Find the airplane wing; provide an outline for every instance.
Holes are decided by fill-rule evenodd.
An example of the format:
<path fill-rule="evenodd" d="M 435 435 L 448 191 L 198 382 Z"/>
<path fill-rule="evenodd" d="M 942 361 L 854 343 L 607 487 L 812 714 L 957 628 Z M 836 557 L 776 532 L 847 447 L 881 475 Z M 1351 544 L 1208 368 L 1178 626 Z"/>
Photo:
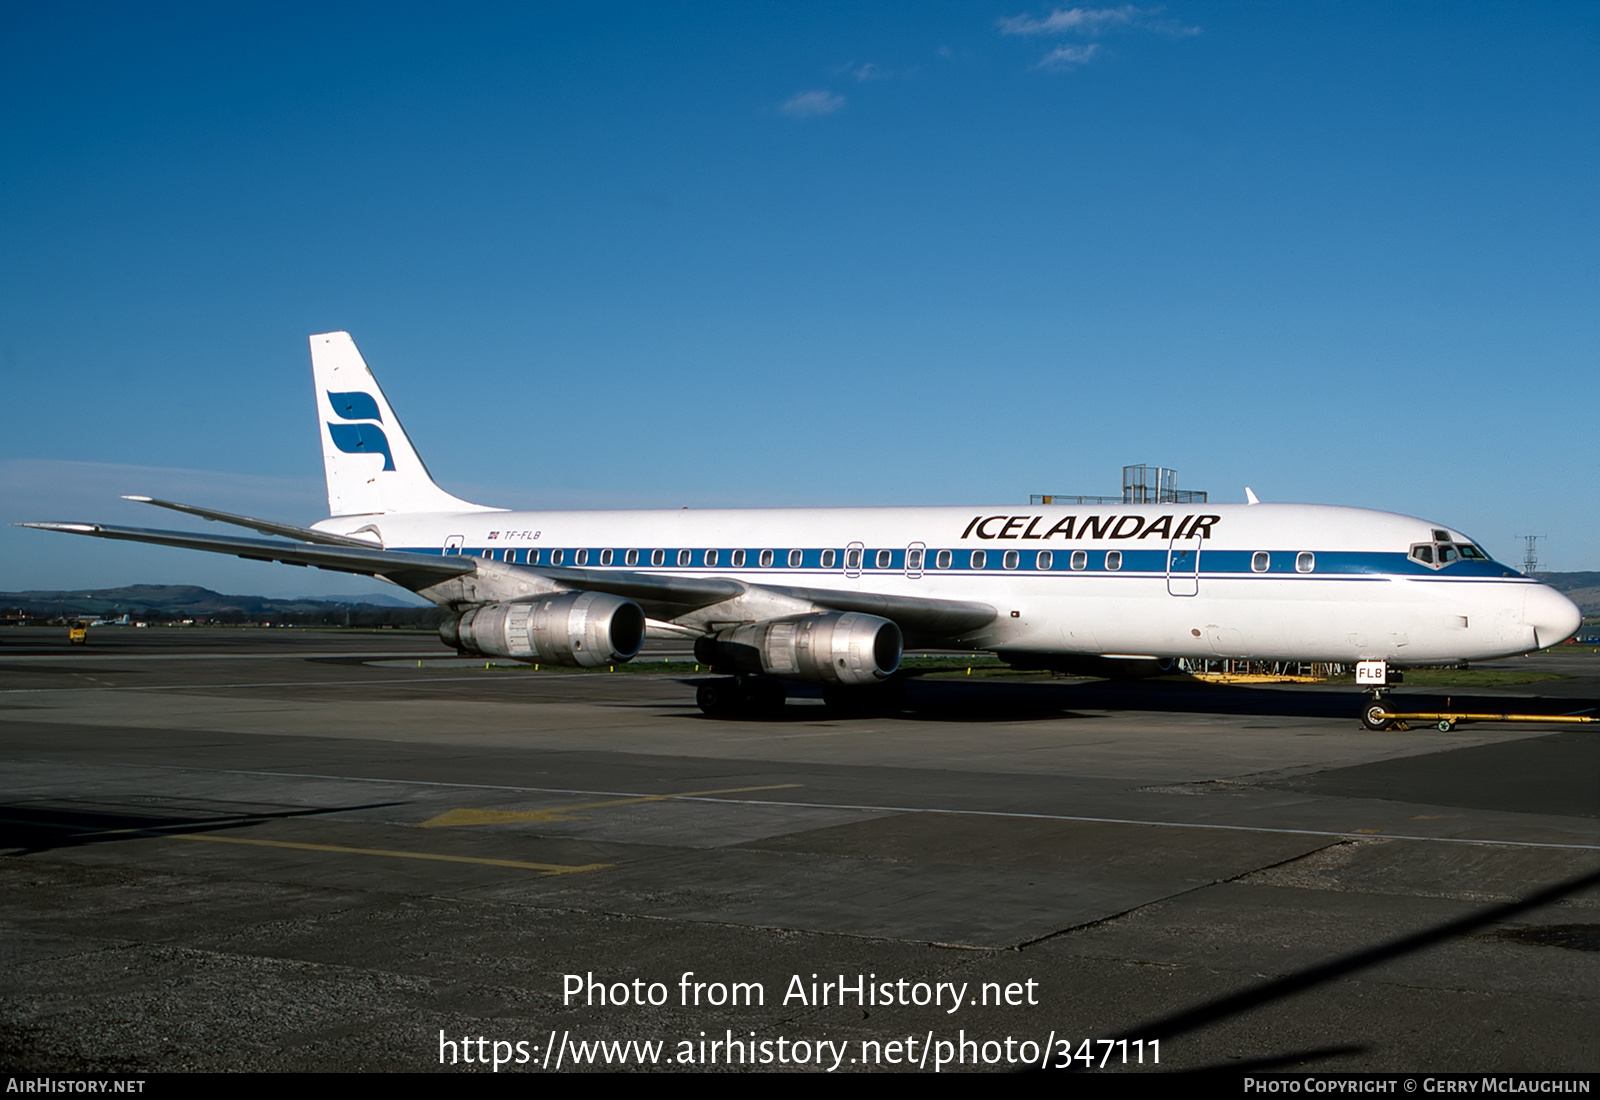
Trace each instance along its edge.
<path fill-rule="evenodd" d="M 536 574 L 573 589 L 603 592 L 639 601 L 655 618 L 669 618 L 742 595 L 753 589 L 763 589 L 838 611 L 867 613 L 890 619 L 909 633 L 934 637 L 954 637 L 993 621 L 998 612 L 991 605 L 974 602 L 775 585 L 754 585 L 729 578 L 668 576 L 632 571 L 499 564 L 499 568 Z M 31 522 L 18 526 L 234 555 L 243 558 L 382 577 L 414 591 L 478 570 L 478 559 L 384 550 L 340 536 L 188 506 L 174 509 L 263 531 L 316 535 L 319 541 L 267 539 L 126 527 L 93 523 Z"/>

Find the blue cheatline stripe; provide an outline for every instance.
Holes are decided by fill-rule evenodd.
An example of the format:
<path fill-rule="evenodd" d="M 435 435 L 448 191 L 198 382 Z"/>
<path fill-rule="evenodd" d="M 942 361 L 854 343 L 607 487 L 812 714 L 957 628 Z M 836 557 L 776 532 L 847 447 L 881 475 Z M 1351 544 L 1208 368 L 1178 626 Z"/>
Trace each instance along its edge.
<path fill-rule="evenodd" d="M 1201 552 L 1199 577 L 1219 579 L 1263 579 L 1378 580 L 1396 576 L 1429 581 L 1524 581 L 1528 578 L 1496 562 L 1458 561 L 1440 570 L 1431 569 L 1398 552 L 1304 551 L 1269 551 L 1269 568 L 1261 572 L 1251 568 L 1255 551 L 1222 549 Z M 552 554 L 562 553 L 562 566 L 683 572 L 740 572 L 845 574 L 844 548 L 707 548 L 545 547 L 510 548 L 516 563 L 528 564 L 530 553 L 537 553 L 537 565 L 553 565 Z M 984 565 L 973 566 L 971 549 L 951 550 L 952 564 L 942 568 L 937 565 L 939 548 L 925 550 L 921 572 L 925 575 L 1115 575 L 1135 577 L 1167 577 L 1169 556 L 1166 549 L 1088 550 L 1085 569 L 1071 569 L 1072 548 L 1052 549 L 1049 568 L 1039 569 L 1036 549 L 1020 551 L 1016 568 L 1005 568 L 1005 549 L 984 549 Z M 864 576 L 906 573 L 906 549 L 871 548 L 864 550 L 859 572 Z M 506 560 L 507 549 L 491 546 L 448 548 L 407 547 L 403 551 L 436 556 L 442 553 L 481 558 L 490 550 L 495 560 Z M 1303 574 L 1296 568 L 1299 553 L 1314 553 L 1314 570 Z M 1173 564 L 1172 576 L 1187 577 L 1195 574 L 1180 561 Z M 638 564 L 630 566 L 623 564 L 630 548 L 639 550 Z M 664 565 L 650 565 L 651 553 L 657 549 L 664 550 Z M 1107 569 L 1108 553 L 1121 555 L 1120 569 Z M 743 549 L 745 565 L 731 565 L 733 552 Z M 831 549 L 835 557 L 832 567 L 822 565 L 822 555 Z M 771 550 L 772 565 L 759 566 L 761 553 Z M 611 565 L 600 565 L 601 553 L 612 549 Z M 802 557 L 798 565 L 789 565 L 789 554 L 797 549 Z M 678 565 L 678 554 L 687 550 L 690 556 L 688 565 Z M 716 552 L 716 565 L 705 565 L 707 550 Z M 888 565 L 877 565 L 879 550 L 888 552 Z M 580 552 L 586 553 L 586 562 L 578 562 Z"/>

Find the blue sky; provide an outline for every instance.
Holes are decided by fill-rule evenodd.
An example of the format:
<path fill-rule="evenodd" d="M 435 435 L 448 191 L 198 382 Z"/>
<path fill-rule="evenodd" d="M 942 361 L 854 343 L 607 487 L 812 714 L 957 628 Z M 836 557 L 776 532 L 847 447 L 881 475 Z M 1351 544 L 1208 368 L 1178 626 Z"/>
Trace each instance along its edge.
<path fill-rule="evenodd" d="M 1124 463 L 1166 464 L 1213 497 L 1356 504 L 1427 516 L 1470 531 L 1500 558 L 1520 559 L 1519 534 L 1539 533 L 1548 568 L 1600 569 L 1594 422 L 1600 380 L 1600 4 L 1229 3 L 1084 6 L 972 4 L 4 5 L 0 16 L 0 372 L 8 412 L 0 453 L 0 519 L 90 519 L 159 526 L 182 522 L 115 499 L 137 491 L 304 522 L 324 514 L 306 335 L 351 331 L 442 485 L 467 498 L 520 507 L 1023 502 L 1034 492 L 1115 493 Z M 0 589 L 180 582 L 271 594 L 363 591 L 371 581 L 3 528 Z"/>

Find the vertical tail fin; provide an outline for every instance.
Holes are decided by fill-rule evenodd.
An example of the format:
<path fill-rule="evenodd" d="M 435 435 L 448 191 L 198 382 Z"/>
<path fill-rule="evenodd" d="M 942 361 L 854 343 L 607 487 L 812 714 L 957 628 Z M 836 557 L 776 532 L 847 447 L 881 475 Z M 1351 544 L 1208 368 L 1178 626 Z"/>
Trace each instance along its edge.
<path fill-rule="evenodd" d="M 348 333 L 334 332 L 310 336 L 310 343 L 330 512 L 331 516 L 408 512 L 490 511 L 495 510 L 461 500 L 439 488 L 409 440 L 377 382 Z"/>

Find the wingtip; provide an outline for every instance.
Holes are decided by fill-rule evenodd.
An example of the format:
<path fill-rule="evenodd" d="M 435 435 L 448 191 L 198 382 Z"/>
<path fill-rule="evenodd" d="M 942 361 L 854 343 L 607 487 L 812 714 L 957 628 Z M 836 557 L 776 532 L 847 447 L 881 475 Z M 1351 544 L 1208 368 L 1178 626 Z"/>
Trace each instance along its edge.
<path fill-rule="evenodd" d="M 137 502 L 146 503 L 152 502 L 154 498 L 145 495 L 123 494 L 121 499 Z"/>

